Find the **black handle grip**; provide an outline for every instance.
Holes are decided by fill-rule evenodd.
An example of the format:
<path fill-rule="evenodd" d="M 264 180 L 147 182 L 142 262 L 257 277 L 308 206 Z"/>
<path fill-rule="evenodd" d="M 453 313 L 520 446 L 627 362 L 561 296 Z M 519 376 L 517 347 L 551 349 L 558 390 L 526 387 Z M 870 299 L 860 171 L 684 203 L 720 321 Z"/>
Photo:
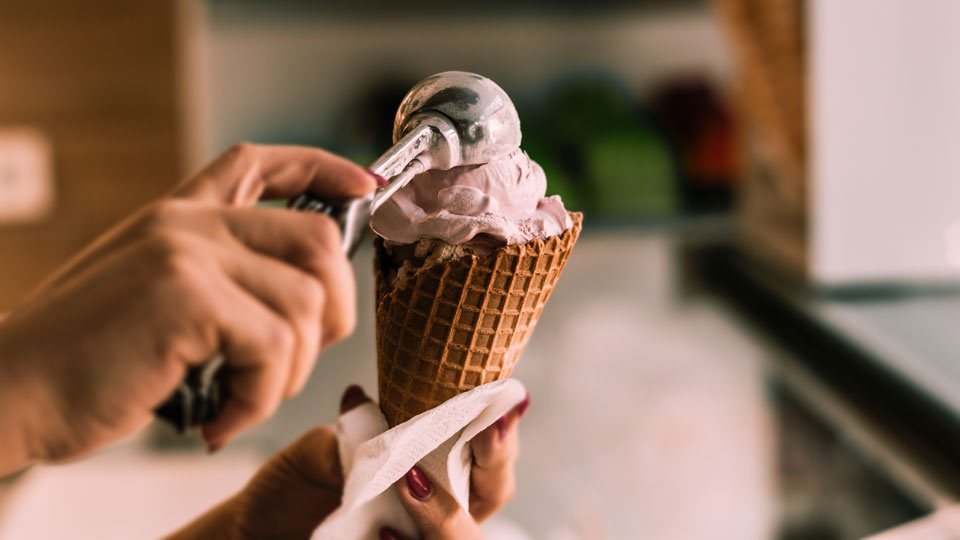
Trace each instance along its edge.
<path fill-rule="evenodd" d="M 324 214 L 329 216 L 340 224 L 344 208 L 346 203 L 338 203 L 325 201 L 315 196 L 308 193 L 304 193 L 289 201 L 288 208 Z"/>
<path fill-rule="evenodd" d="M 227 383 L 227 369 L 223 365 L 223 358 L 219 356 L 202 366 L 190 367 L 183 381 L 166 401 L 154 410 L 155 416 L 170 423 L 181 435 L 191 429 L 209 422 L 218 416 L 229 396 L 229 387 Z"/>
<path fill-rule="evenodd" d="M 364 237 L 369 230 L 369 224 L 371 217 L 373 198 L 374 194 L 339 202 L 330 202 L 322 200 L 309 193 L 304 193 L 290 201 L 288 206 L 294 209 L 319 213 L 330 216 L 338 225 L 342 236 L 342 250 L 348 257 L 352 257 Z"/>

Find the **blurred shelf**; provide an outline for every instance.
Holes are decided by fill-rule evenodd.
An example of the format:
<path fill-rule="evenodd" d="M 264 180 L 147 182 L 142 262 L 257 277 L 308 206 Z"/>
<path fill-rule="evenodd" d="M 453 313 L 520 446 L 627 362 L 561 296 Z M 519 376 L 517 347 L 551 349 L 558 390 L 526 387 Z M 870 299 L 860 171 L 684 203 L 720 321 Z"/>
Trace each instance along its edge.
<path fill-rule="evenodd" d="M 960 335 L 950 325 L 960 318 L 960 296 L 892 298 L 862 298 L 840 301 L 819 296 L 758 266 L 731 245 L 714 245 L 690 253 L 697 277 L 716 294 L 726 299 L 750 322 L 798 362 L 782 372 L 786 384 L 800 388 L 799 394 L 807 395 L 810 407 L 827 415 L 862 446 L 865 453 L 886 464 L 916 492 L 924 492 L 930 504 L 937 506 L 960 499 L 960 404 Z"/>
<path fill-rule="evenodd" d="M 403 15 L 426 16 L 458 14 L 478 14 L 485 15 L 511 13 L 591 13 L 627 9 L 634 10 L 638 8 L 645 9 L 670 10 L 693 8 L 706 8 L 707 0 L 596 0 L 589 2 L 578 0 L 491 0 L 480 3 L 466 2 L 447 2 L 439 0 L 414 0 L 403 2 L 384 0 L 351 1 L 344 0 L 206 0 L 213 8 L 242 6 L 267 7 L 276 12 L 293 9 L 313 9 L 331 12 L 371 15 Z"/>
<path fill-rule="evenodd" d="M 681 214 L 661 216 L 613 217 L 597 216 L 585 211 L 584 229 L 591 234 L 609 231 L 657 231 L 689 233 L 696 236 L 720 237 L 724 239 L 729 238 L 734 229 L 734 220 L 731 214 L 726 213 L 704 214 Z"/>

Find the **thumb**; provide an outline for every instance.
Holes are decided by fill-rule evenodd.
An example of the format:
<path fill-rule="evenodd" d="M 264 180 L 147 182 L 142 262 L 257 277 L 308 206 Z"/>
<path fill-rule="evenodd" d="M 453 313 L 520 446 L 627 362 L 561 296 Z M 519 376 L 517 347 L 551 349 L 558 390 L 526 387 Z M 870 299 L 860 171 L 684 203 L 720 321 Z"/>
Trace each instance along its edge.
<path fill-rule="evenodd" d="M 331 200 L 340 200 L 364 195 L 375 189 L 378 181 L 375 175 L 341 157 L 317 148 L 277 145 L 279 146 L 241 143 L 232 147 L 198 173 L 175 188 L 173 192 L 174 196 L 237 206 L 251 206 L 262 198 L 273 199 L 294 197 L 307 190 Z"/>
<path fill-rule="evenodd" d="M 424 540 L 482 539 L 482 535 L 475 521 L 468 514 L 464 512 L 453 496 L 441 487 L 434 484 L 419 466 L 414 466 L 397 484 L 397 491 L 400 501 L 417 526 Z"/>

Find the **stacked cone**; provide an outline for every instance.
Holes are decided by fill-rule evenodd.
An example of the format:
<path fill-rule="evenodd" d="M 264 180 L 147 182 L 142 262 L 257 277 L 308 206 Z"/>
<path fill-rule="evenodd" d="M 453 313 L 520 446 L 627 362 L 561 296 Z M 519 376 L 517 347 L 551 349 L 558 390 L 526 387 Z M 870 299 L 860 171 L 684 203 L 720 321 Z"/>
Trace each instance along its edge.
<path fill-rule="evenodd" d="M 574 225 L 560 235 L 497 248 L 487 255 L 468 255 L 442 262 L 427 262 L 404 273 L 403 279 L 394 279 L 403 261 L 389 252 L 382 239 L 376 238 L 376 323 L 379 397 L 381 407 L 390 425 L 395 426 L 442 403 L 452 397 L 480 385 L 509 377 L 524 348 L 565 265 L 581 230 L 582 214 L 569 213 Z"/>

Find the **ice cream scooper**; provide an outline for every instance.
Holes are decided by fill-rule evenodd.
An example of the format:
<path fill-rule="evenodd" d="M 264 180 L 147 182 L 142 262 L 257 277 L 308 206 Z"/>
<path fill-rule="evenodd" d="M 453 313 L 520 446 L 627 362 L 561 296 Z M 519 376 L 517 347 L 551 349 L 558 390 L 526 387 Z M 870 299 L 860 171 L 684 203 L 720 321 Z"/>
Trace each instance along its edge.
<path fill-rule="evenodd" d="M 416 84 L 404 98 L 397 112 L 393 133 L 394 145 L 370 166 L 371 171 L 390 181 L 387 185 L 369 196 L 336 204 L 321 200 L 309 193 L 302 194 L 291 203 L 292 208 L 326 213 L 337 219 L 343 233 L 343 251 L 351 255 L 368 227 L 371 216 L 376 209 L 417 175 L 431 169 L 446 170 L 456 166 L 482 164 L 506 155 L 520 146 L 521 135 L 519 119 L 513 103 L 503 90 L 490 79 L 472 73 L 451 71 L 431 76 Z"/>
<path fill-rule="evenodd" d="M 393 135 L 394 145 L 369 167 L 375 173 L 388 180 L 387 185 L 364 197 L 342 201 L 325 201 L 310 193 L 304 193 L 290 201 L 289 208 L 327 214 L 339 224 L 342 234 L 342 250 L 351 257 L 367 231 L 372 214 L 387 200 L 419 174 L 432 169 L 446 170 L 456 166 L 483 164 L 506 155 L 519 147 L 521 139 L 520 124 L 517 112 L 509 97 L 496 83 L 485 77 L 467 72 L 449 71 L 430 76 L 416 84 L 402 100 L 394 121 Z M 155 410 L 157 416 L 171 422 L 181 433 L 216 418 L 227 398 L 222 354 L 202 366 L 191 368 L 185 379 L 170 398 Z"/>

